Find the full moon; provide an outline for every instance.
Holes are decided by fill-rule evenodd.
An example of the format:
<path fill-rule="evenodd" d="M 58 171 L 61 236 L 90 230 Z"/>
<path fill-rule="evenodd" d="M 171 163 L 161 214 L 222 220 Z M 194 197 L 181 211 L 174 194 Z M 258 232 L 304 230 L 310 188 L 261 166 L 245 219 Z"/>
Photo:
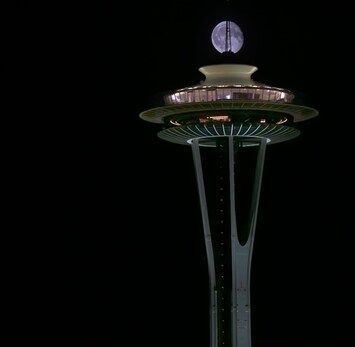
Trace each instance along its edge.
<path fill-rule="evenodd" d="M 216 25 L 212 32 L 211 38 L 214 48 L 221 53 L 226 52 L 230 52 L 237 53 L 241 48 L 244 42 L 244 36 L 239 26 L 235 23 L 231 21 L 223 21 Z"/>

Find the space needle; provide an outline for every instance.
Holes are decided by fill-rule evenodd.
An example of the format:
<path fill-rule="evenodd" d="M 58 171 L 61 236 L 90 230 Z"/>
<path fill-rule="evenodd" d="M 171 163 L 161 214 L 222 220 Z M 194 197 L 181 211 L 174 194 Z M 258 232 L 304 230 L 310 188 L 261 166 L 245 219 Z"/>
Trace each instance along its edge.
<path fill-rule="evenodd" d="M 252 75 L 258 68 L 252 65 L 230 63 L 203 66 L 198 69 L 205 77 L 200 83 L 169 92 L 164 95 L 164 105 L 141 112 L 139 116 L 145 121 L 160 124 L 161 128 L 157 136 L 166 141 L 191 147 L 196 177 L 205 243 L 209 278 L 210 302 L 210 347 L 251 347 L 251 318 L 250 285 L 253 245 L 256 227 L 266 147 L 293 139 L 301 133 L 294 125 L 318 115 L 318 110 L 295 103 L 295 93 L 290 90 L 272 86 L 253 80 Z M 223 21 L 214 28 L 211 37 L 213 46 L 221 53 L 228 52 L 237 53 L 243 45 L 243 34 L 238 25 L 231 21 Z"/>

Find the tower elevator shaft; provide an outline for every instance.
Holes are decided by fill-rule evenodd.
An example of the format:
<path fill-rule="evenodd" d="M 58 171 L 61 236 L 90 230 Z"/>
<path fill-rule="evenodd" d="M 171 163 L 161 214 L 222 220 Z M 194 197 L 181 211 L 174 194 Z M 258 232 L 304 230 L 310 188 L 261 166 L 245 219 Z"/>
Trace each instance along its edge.
<path fill-rule="evenodd" d="M 201 211 L 207 258 L 210 292 L 210 347 L 251 347 L 250 285 L 253 244 L 256 226 L 266 145 L 266 138 L 229 136 L 218 136 L 213 138 L 197 138 L 192 140 L 191 144 Z"/>

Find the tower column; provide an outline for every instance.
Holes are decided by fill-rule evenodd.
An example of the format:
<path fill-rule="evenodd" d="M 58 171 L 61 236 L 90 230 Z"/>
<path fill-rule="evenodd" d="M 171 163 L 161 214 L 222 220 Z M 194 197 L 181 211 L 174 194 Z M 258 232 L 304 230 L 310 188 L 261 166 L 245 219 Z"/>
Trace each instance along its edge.
<path fill-rule="evenodd" d="M 250 296 L 250 282 L 252 251 L 257 215 L 266 145 L 266 138 L 240 138 L 233 136 L 227 136 L 216 140 L 216 145 L 219 149 L 213 175 L 217 182 L 217 190 L 209 192 L 204 178 L 211 175 L 211 168 L 204 162 L 210 160 L 209 156 L 201 156 L 202 141 L 198 139 L 191 141 L 194 162 L 202 216 L 207 255 L 210 285 L 210 313 L 211 347 L 251 347 Z M 236 167 L 237 151 L 241 150 L 246 145 L 257 146 L 257 154 L 255 160 L 255 171 L 250 194 L 247 223 L 242 226 L 240 232 L 238 228 L 241 224 L 237 221 Z M 203 175 L 207 167 L 210 175 Z M 243 181 L 237 183 L 243 186 Z"/>

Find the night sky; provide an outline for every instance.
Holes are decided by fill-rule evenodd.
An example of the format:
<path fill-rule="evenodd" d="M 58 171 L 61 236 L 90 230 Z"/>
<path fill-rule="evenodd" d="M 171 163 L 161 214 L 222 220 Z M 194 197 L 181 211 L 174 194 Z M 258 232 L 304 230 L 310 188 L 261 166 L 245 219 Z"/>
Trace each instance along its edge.
<path fill-rule="evenodd" d="M 46 151 L 37 180 L 48 200 L 42 198 L 43 209 L 32 216 L 34 222 L 44 226 L 47 235 L 36 244 L 36 276 L 29 274 L 32 266 L 25 266 L 23 286 L 32 288 L 34 294 L 22 296 L 24 289 L 19 289 L 26 317 L 36 324 L 27 335 L 29 341 L 48 346 L 65 345 L 105 347 L 118 346 L 209 346 L 208 278 L 202 226 L 191 151 L 189 147 L 166 142 L 156 137 L 161 126 L 141 120 L 138 113 L 159 105 L 162 92 L 197 84 L 203 76 L 197 71 L 200 66 L 223 62 L 221 55 L 213 47 L 209 38 L 213 27 L 222 20 L 233 20 L 242 28 L 245 43 L 232 62 L 258 66 L 252 78 L 259 82 L 300 92 L 305 105 L 318 109 L 320 116 L 297 125 L 302 134 L 295 139 L 267 147 L 253 258 L 251 299 L 253 347 L 303 346 L 307 347 L 352 345 L 353 313 L 353 225 L 351 207 L 354 193 L 353 144 L 353 113 L 348 106 L 352 100 L 341 86 L 345 74 L 351 67 L 351 58 L 343 41 L 349 33 L 342 5 L 335 8 L 310 8 L 307 2 L 261 1 L 215 1 L 142 2 L 123 3 L 110 1 L 41 7 L 22 3 L 15 18 L 12 60 L 18 95 L 23 97 L 19 110 L 32 109 L 44 116 L 40 132 L 49 140 L 38 144 L 42 149 L 55 138 L 54 149 Z M 340 22 L 329 25 L 330 18 Z M 40 318 L 32 318 L 39 311 Z"/>

